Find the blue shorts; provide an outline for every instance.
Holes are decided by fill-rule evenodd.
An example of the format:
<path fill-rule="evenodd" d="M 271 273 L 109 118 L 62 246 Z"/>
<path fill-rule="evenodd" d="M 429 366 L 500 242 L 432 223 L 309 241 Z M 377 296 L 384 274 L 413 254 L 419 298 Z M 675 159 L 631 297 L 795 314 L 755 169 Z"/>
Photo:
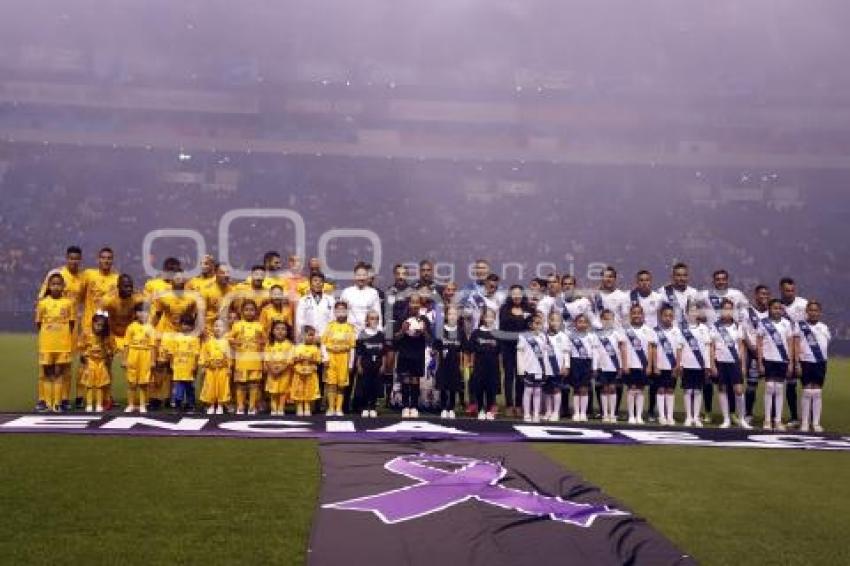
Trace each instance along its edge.
<path fill-rule="evenodd" d="M 615 385 L 619 383 L 618 374 L 617 372 L 609 372 L 603 371 L 598 374 L 598 378 L 597 380 L 598 384 L 605 386 Z"/>
<path fill-rule="evenodd" d="M 667 389 L 674 389 L 676 385 L 676 379 L 673 374 L 672 370 L 659 370 L 659 373 L 653 377 L 654 382 L 657 387 Z"/>
<path fill-rule="evenodd" d="M 590 384 L 592 376 L 592 360 L 588 358 L 571 358 L 571 365 L 569 379 L 570 384 L 574 387 L 588 387 Z"/>
<path fill-rule="evenodd" d="M 522 377 L 525 387 L 543 387 L 549 378 L 544 376 L 540 379 L 536 379 L 537 376 L 534 374 L 523 374 Z"/>
<path fill-rule="evenodd" d="M 569 384 L 564 376 L 558 375 L 556 376 L 547 376 L 544 386 L 544 392 L 550 394 L 557 393 L 555 392 L 566 390 L 569 388 Z"/>
<path fill-rule="evenodd" d="M 683 368 L 682 387 L 684 389 L 702 390 L 705 384 L 706 372 L 704 369 Z"/>
<path fill-rule="evenodd" d="M 630 369 L 625 377 L 625 384 L 630 387 L 637 387 L 642 388 L 647 386 L 648 382 L 646 371 L 643 369 Z"/>
<path fill-rule="evenodd" d="M 765 360 L 763 363 L 765 372 L 765 380 L 768 381 L 784 382 L 786 379 L 787 370 L 788 366 L 788 362 L 778 362 Z"/>
<path fill-rule="evenodd" d="M 717 367 L 718 377 L 717 375 L 718 384 L 726 386 L 741 385 L 743 384 L 743 378 L 740 364 L 732 362 L 717 362 Z"/>
<path fill-rule="evenodd" d="M 822 362 L 801 362 L 801 370 L 802 368 L 801 380 L 803 385 L 815 385 L 822 387 L 825 381 L 827 366 L 827 361 Z"/>

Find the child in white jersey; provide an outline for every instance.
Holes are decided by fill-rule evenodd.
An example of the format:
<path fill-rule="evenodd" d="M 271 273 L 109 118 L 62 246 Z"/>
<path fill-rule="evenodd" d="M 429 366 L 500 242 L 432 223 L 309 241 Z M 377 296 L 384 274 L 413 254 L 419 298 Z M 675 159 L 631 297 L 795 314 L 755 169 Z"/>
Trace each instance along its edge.
<path fill-rule="evenodd" d="M 785 427 L 782 421 L 782 412 L 785 384 L 785 380 L 791 376 L 792 366 L 790 362 L 794 335 L 793 323 L 788 319 L 783 317 L 784 311 L 782 303 L 779 299 L 772 299 L 769 303 L 769 316 L 761 321 L 761 325 L 757 334 L 757 354 L 759 362 L 759 373 L 765 376 L 765 383 L 764 404 L 765 412 L 764 429 L 784 431 Z"/>
<path fill-rule="evenodd" d="M 820 422 L 822 407 L 822 392 L 827 370 L 828 348 L 831 337 L 830 329 L 821 320 L 821 304 L 817 301 L 809 300 L 806 307 L 806 320 L 798 323 L 799 342 L 796 349 L 798 363 L 800 367 L 798 373 L 801 377 L 803 387 L 802 398 L 802 409 L 801 432 L 808 432 L 810 423 L 815 432 L 824 432 Z"/>

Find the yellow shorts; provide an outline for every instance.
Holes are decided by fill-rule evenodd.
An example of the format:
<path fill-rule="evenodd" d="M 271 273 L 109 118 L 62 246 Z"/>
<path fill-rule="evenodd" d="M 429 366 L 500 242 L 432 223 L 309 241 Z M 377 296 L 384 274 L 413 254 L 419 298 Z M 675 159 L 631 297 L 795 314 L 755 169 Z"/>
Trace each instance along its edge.
<path fill-rule="evenodd" d="M 70 364 L 72 361 L 72 352 L 39 352 L 39 365 L 45 366 L 50 365 L 59 364 L 57 365 Z"/>
<path fill-rule="evenodd" d="M 128 366 L 125 371 L 125 374 L 128 384 L 133 385 L 147 385 L 152 382 L 152 369 L 149 365 L 140 367 Z"/>
<path fill-rule="evenodd" d="M 267 376 L 266 381 L 265 391 L 270 394 L 282 395 L 290 393 L 290 391 L 292 376 L 290 372 L 284 372 L 283 374 L 276 377 L 271 376 Z"/>
<path fill-rule="evenodd" d="M 229 380 L 230 376 L 230 372 L 229 368 L 219 368 L 217 369 L 207 369 L 205 372 L 203 385 L 200 396 L 202 402 L 207 404 L 220 403 L 227 403 L 230 399 L 230 385 Z"/>
<path fill-rule="evenodd" d="M 234 371 L 234 382 L 239 383 L 257 383 L 261 381 L 262 377 L 262 370 L 242 370 L 238 369 Z"/>
<path fill-rule="evenodd" d="M 329 385 L 335 385 L 339 387 L 345 387 L 349 385 L 349 369 L 347 361 L 347 358 L 341 360 L 337 359 L 331 358 L 326 366 L 323 377 L 323 381 Z"/>

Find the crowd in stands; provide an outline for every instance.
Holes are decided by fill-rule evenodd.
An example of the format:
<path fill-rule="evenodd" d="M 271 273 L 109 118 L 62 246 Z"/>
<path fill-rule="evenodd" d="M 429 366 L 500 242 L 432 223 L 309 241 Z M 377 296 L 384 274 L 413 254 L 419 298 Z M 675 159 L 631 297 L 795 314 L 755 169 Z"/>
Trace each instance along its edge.
<path fill-rule="evenodd" d="M 436 260 L 438 277 L 453 265 L 453 280 L 465 282 L 467 266 L 477 257 L 490 257 L 494 270 L 518 262 L 524 270 L 505 269 L 504 284 L 532 279 L 539 264 L 553 264 L 557 272 L 574 271 L 581 285 L 593 286 L 591 264 L 616 264 L 628 285 L 638 268 L 667 274 L 674 259 L 689 262 L 695 284 L 707 283 L 713 269 L 728 268 L 733 285 L 749 293 L 756 283 L 775 283 L 781 276 L 794 275 L 804 295 L 820 299 L 840 350 L 848 332 L 850 275 L 843 264 L 848 256 L 841 179 L 817 178 L 806 184 L 804 172 L 799 174 L 801 188 L 776 206 L 776 189 L 765 187 L 762 199 L 728 203 L 718 195 L 730 185 L 725 174 L 646 168 L 585 167 L 526 164 L 520 168 L 488 164 L 251 155 L 225 156 L 209 154 L 181 162 L 175 153 L 139 150 L 60 148 L 8 144 L 0 148 L 0 242 L 0 324 L 7 329 L 30 328 L 33 300 L 47 270 L 60 265 L 68 242 L 82 246 L 86 263 L 94 263 L 96 250 L 107 244 L 115 248 L 117 268 L 143 281 L 142 241 L 149 231 L 164 228 L 193 229 L 203 234 L 208 252 L 218 255 L 218 222 L 227 211 L 243 208 L 284 208 L 298 212 L 306 222 L 306 256 L 318 255 L 318 239 L 332 228 L 371 229 L 380 239 L 382 264 L 376 266 L 379 286 L 391 285 L 390 267 L 397 261 L 414 263 L 425 256 Z M 288 222 L 245 218 L 232 224 L 229 240 L 231 267 L 244 270 L 268 249 L 294 250 L 294 229 Z M 326 263 L 346 273 L 357 260 L 372 261 L 375 250 L 365 239 L 342 239 L 329 242 Z M 154 243 L 150 264 L 156 266 L 167 255 L 179 255 L 191 266 L 197 259 L 192 242 L 167 238 Z M 209 180 L 221 166 L 238 172 L 238 185 L 229 190 L 199 182 L 177 184 L 169 174 L 183 170 Z M 518 195 L 499 188 L 518 181 L 531 188 Z M 704 189 L 691 190 L 698 177 Z M 469 188 L 485 186 L 484 193 Z"/>

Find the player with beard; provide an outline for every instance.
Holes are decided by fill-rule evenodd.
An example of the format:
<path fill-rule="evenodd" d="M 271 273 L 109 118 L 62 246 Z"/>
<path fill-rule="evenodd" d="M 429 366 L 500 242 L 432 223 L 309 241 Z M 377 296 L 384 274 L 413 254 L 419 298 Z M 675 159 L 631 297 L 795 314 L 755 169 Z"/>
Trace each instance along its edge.
<path fill-rule="evenodd" d="M 124 363 L 126 341 L 125 337 L 127 329 L 136 318 L 136 306 L 145 304 L 143 294 L 135 292 L 133 281 L 130 275 L 122 274 L 118 276 L 117 291 L 110 293 L 102 302 L 101 309 L 108 314 L 110 332 L 113 338 L 116 347 L 116 351 L 121 357 L 121 362 Z M 128 409 L 135 406 L 136 402 L 132 390 L 128 390 Z"/>
<path fill-rule="evenodd" d="M 787 317 L 794 325 L 795 332 L 798 323 L 806 318 L 806 312 L 807 300 L 797 295 L 796 288 L 796 283 L 791 277 L 784 277 L 779 281 L 780 299 L 784 312 L 783 316 Z M 798 397 L 797 393 L 798 375 L 796 366 L 792 364 L 792 371 L 790 377 L 785 384 L 785 395 L 789 409 L 790 416 L 789 427 L 799 427 L 798 412 Z M 794 360 L 797 339 L 793 340 L 791 356 Z"/>
<path fill-rule="evenodd" d="M 385 291 L 384 314 L 384 334 L 387 341 L 385 349 L 386 362 L 383 367 L 385 372 L 383 379 L 387 407 L 392 403 L 393 374 L 396 363 L 396 355 L 393 337 L 406 316 L 409 296 L 413 293 L 413 288 L 408 282 L 408 271 L 406 265 L 396 263 L 393 267 L 393 284 Z"/>
<path fill-rule="evenodd" d="M 417 290 L 421 295 L 425 293 L 432 295 L 432 300 L 434 300 L 442 294 L 444 286 L 437 283 L 434 278 L 434 265 L 431 260 L 426 259 L 419 261 L 419 279 L 413 284 L 413 288 Z"/>
<path fill-rule="evenodd" d="M 664 297 L 656 291 L 653 291 L 652 286 L 653 279 L 650 271 L 644 269 L 637 272 L 635 279 L 635 286 L 630 293 L 630 306 L 638 305 L 642 307 L 644 314 L 646 324 L 652 328 L 658 327 L 658 312 L 665 302 Z"/>
<path fill-rule="evenodd" d="M 561 296 L 563 300 L 561 312 L 562 317 L 566 326 L 570 329 L 574 328 L 575 324 L 575 320 L 578 316 L 583 314 L 589 317 L 592 310 L 592 306 L 589 299 L 577 293 L 577 280 L 575 276 L 571 274 L 566 274 L 561 277 Z"/>
<path fill-rule="evenodd" d="M 545 294 L 539 299 L 536 309 L 543 314 L 544 320 L 548 321 L 550 313 L 554 310 L 560 314 L 563 307 L 563 299 L 561 295 L 561 277 L 556 273 L 551 273 L 545 277 L 546 283 Z"/>
<path fill-rule="evenodd" d="M 630 298 L 628 293 L 617 288 L 617 281 L 618 275 L 616 269 L 610 265 L 603 269 L 601 282 L 598 290 L 590 295 L 589 300 L 591 308 L 590 315 L 593 327 L 598 330 L 605 327 L 607 323 L 602 321 L 602 313 L 607 310 L 613 314 L 615 328 L 623 328 L 630 321 Z M 625 380 L 618 380 L 615 385 L 618 411 L 622 396 Z M 601 407 L 600 394 L 597 390 L 597 400 Z M 627 378 L 628 368 L 624 368 L 624 373 Z M 592 413 L 592 406 L 588 410 Z"/>
<path fill-rule="evenodd" d="M 186 284 L 186 288 L 197 292 L 203 295 L 208 289 L 216 284 L 216 260 L 210 255 L 205 255 L 201 260 L 200 265 L 201 271 L 199 275 L 190 279 Z"/>
<path fill-rule="evenodd" d="M 740 325 L 744 321 L 747 300 L 743 293 L 737 289 L 729 288 L 729 273 L 724 269 L 718 269 L 712 275 L 712 287 L 700 292 L 698 302 L 703 308 L 707 325 L 712 328 L 719 319 L 722 301 L 727 299 L 733 302 L 733 320 Z M 725 389 L 729 406 L 735 408 L 736 398 L 731 387 Z M 735 410 L 733 414 L 738 415 L 740 411 Z M 708 407 L 712 406 L 709 401 Z"/>
<path fill-rule="evenodd" d="M 118 273 L 114 268 L 114 251 L 107 246 L 98 251 L 98 267 L 84 270 L 82 276 L 81 296 L 84 310 L 80 325 L 80 331 L 87 330 L 95 313 L 100 310 L 102 301 L 117 290 Z M 111 380 L 101 390 L 104 396 L 105 409 L 108 410 L 112 407 Z M 78 392 L 84 391 L 80 373 L 78 377 Z M 82 409 L 82 400 L 78 394 L 77 406 Z"/>
<path fill-rule="evenodd" d="M 680 325 L 686 321 L 686 316 L 688 304 L 692 302 L 697 302 L 699 298 L 699 293 L 695 288 L 689 285 L 689 268 L 685 263 L 679 262 L 673 266 L 671 274 L 671 282 L 658 289 L 658 293 L 662 295 L 664 302 L 670 305 L 674 310 L 676 324 Z"/>
<path fill-rule="evenodd" d="M 747 384 L 745 394 L 745 418 L 748 424 L 752 424 L 753 411 L 759 383 L 763 376 L 759 370 L 757 351 L 758 333 L 761 327 L 761 321 L 769 316 L 768 304 L 771 298 L 769 290 L 766 285 L 757 285 L 754 290 L 752 303 L 745 309 L 742 323 L 745 333 L 745 340 L 748 350 L 749 366 L 747 376 Z M 709 407 L 707 413 L 711 412 Z"/>
<path fill-rule="evenodd" d="M 598 328 L 602 327 L 600 316 L 603 310 L 609 310 L 614 313 L 616 322 L 620 328 L 629 323 L 629 295 L 625 292 L 617 288 L 617 279 L 618 275 L 616 270 L 613 266 L 608 266 L 603 269 L 601 282 L 598 290 L 592 294 L 590 298 L 592 309 L 594 326 Z"/>
<path fill-rule="evenodd" d="M 719 318 L 722 301 L 728 298 L 733 304 L 733 313 L 735 322 L 742 322 L 748 302 L 745 296 L 740 290 L 729 287 L 729 273 L 724 269 L 717 269 L 712 276 L 712 288 L 706 290 L 702 292 L 699 300 L 700 304 L 705 305 L 705 315 L 707 325 L 712 326 Z"/>
<path fill-rule="evenodd" d="M 348 321 L 353 324 L 358 334 L 366 327 L 366 314 L 371 311 L 381 311 L 380 297 L 376 289 L 369 285 L 370 270 L 368 264 L 360 262 L 354 267 L 354 285 L 345 288 L 339 298 L 349 306 Z"/>
<path fill-rule="evenodd" d="M 687 312 L 689 303 L 696 303 L 699 298 L 699 293 L 695 288 L 689 285 L 689 268 L 685 263 L 679 262 L 673 266 L 671 273 L 671 282 L 658 289 L 658 293 L 662 296 L 663 302 L 673 308 L 675 325 L 680 326 L 687 323 Z M 651 423 L 655 420 L 655 407 L 657 396 L 656 383 L 653 379 L 650 384 L 649 392 L 650 398 L 649 405 L 649 417 Z"/>

